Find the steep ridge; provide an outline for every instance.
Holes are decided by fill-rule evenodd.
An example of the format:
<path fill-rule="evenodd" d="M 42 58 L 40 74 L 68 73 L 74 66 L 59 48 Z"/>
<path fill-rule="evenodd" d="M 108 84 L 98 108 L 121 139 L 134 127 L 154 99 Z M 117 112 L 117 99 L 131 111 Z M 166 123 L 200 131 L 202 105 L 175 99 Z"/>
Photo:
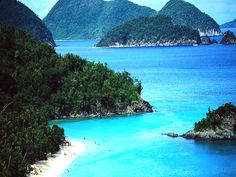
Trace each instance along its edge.
<path fill-rule="evenodd" d="M 198 8 L 191 4 L 185 1 L 181 0 L 171 0 L 157 13 L 169 16 L 172 18 L 174 24 L 182 25 L 198 30 L 201 36 L 211 36 L 220 35 L 221 31 L 219 26 L 215 20 L 208 15 L 200 11 Z"/>
<path fill-rule="evenodd" d="M 26 6 L 20 2 L 15 0 L 0 0 L 0 23 L 17 28 L 18 29 L 24 30 L 30 34 L 31 36 L 40 41 L 43 42 L 49 43 L 50 45 L 55 46 L 55 42 L 54 41 L 51 33 L 47 28 L 40 18 L 32 11 Z"/>
<path fill-rule="evenodd" d="M 52 31 L 54 39 L 77 39 L 96 38 L 100 38 L 110 30 L 115 27 L 135 18 L 142 16 L 152 16 L 158 13 L 153 9 L 135 4 L 127 0 L 116 0 L 112 1 L 96 0 L 59 0 L 56 4 L 51 10 L 45 18 L 44 21 L 48 27 Z"/>

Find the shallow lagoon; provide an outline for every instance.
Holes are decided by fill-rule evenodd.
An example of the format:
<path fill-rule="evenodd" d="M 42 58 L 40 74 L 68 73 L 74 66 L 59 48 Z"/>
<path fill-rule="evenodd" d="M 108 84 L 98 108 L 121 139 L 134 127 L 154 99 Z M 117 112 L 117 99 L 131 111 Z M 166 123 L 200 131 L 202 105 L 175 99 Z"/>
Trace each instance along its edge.
<path fill-rule="evenodd" d="M 107 63 L 113 69 L 117 71 L 121 71 L 125 70 L 129 72 L 136 78 L 142 81 L 143 85 L 143 98 L 149 101 L 154 107 L 157 112 L 132 116 L 123 116 L 99 120 L 77 121 L 79 120 L 59 121 L 55 122 L 65 129 L 66 134 L 70 139 L 84 141 L 87 149 L 84 153 L 76 159 L 62 176 L 63 177 L 153 177 L 213 177 L 217 176 L 224 177 L 232 177 L 236 175 L 236 142 L 231 142 L 205 143 L 182 139 L 183 138 L 173 139 L 160 135 L 163 133 L 173 131 L 178 133 L 182 133 L 192 128 L 194 122 L 199 120 L 206 115 L 209 105 L 213 108 L 230 101 L 236 103 L 236 45 L 216 45 L 193 47 L 168 47 L 116 48 L 94 48 L 95 40 L 83 40 L 79 41 L 57 41 L 58 46 L 56 49 L 58 53 L 64 54 L 68 52 L 78 54 L 82 57 L 87 58 L 91 61 Z"/>

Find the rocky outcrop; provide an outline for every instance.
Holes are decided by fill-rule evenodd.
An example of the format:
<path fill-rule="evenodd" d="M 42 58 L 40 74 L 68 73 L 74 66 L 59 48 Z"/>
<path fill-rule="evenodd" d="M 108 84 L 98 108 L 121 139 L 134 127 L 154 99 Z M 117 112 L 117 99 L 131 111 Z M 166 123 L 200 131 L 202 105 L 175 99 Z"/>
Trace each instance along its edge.
<path fill-rule="evenodd" d="M 204 45 L 208 45 L 212 44 L 211 40 L 209 36 L 205 36 L 201 37 L 201 44 Z"/>
<path fill-rule="evenodd" d="M 221 40 L 220 44 L 236 44 L 236 39 L 233 33 L 234 32 L 228 31 L 224 33 L 223 36 L 222 40 Z"/>
<path fill-rule="evenodd" d="M 187 139 L 191 139 L 207 141 L 228 140 L 236 140 L 236 107 L 230 103 L 227 103 L 216 110 L 210 111 L 207 113 L 207 117 L 203 119 L 199 122 L 195 123 L 194 129 L 187 132 L 182 135 L 179 135 L 174 133 L 170 133 L 162 134 L 172 137 L 182 137 Z"/>
<path fill-rule="evenodd" d="M 153 112 L 153 107 L 150 103 L 146 101 L 141 99 L 142 100 L 132 102 L 130 105 L 125 108 L 122 108 L 118 106 L 110 107 L 108 108 L 100 107 L 100 105 L 97 106 L 97 108 L 88 112 L 88 111 L 81 112 L 78 114 L 72 114 L 68 117 L 73 118 L 77 118 L 92 117 L 97 118 L 95 117 L 109 116 L 134 114 L 145 113 L 149 113 Z M 64 118 L 66 118 L 65 116 Z"/>
<path fill-rule="evenodd" d="M 222 129 L 218 128 L 214 130 L 210 129 L 198 132 L 196 132 L 193 130 L 189 131 L 181 136 L 181 137 L 188 139 L 205 140 L 209 140 L 211 141 L 218 140 L 236 140 L 236 136 L 235 132 L 229 129 L 230 128 L 226 128 Z"/>
<path fill-rule="evenodd" d="M 153 108 L 152 110 L 153 107 L 150 103 L 144 100 L 141 100 L 139 101 L 134 102 L 129 106 L 126 108 L 128 109 L 123 112 L 126 113 L 131 114 L 138 113 L 153 112 Z"/>
<path fill-rule="evenodd" d="M 191 46 L 197 44 L 199 44 L 199 41 L 197 40 L 189 40 L 191 39 L 187 40 L 183 39 L 183 40 L 164 41 L 149 42 L 145 41 L 136 41 L 130 40 L 132 41 L 127 41 L 127 43 L 125 44 L 118 43 L 118 42 L 111 46 L 108 47 L 118 48 L 121 47 L 119 48 L 132 47 L 147 47 L 158 46 L 162 47 L 173 46 Z"/>
<path fill-rule="evenodd" d="M 217 44 L 219 43 L 214 39 L 212 41 L 209 36 L 204 36 L 202 37 L 201 38 L 201 44 L 204 45 Z"/>

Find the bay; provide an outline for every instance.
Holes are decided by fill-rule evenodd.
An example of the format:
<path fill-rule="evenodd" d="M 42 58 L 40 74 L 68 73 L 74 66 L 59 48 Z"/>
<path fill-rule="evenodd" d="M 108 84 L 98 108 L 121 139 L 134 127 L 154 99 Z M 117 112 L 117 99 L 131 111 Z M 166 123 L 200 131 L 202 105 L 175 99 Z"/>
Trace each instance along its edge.
<path fill-rule="evenodd" d="M 71 53 L 76 54 L 91 61 L 106 63 L 113 69 L 118 72 L 126 70 L 134 77 L 142 81 L 143 87 L 142 97 L 153 105 L 155 110 L 154 113 L 129 116 L 119 116 L 112 118 L 82 121 L 76 120 L 62 120 L 53 122 L 64 128 L 66 135 L 70 139 L 84 142 L 87 150 L 75 160 L 62 175 L 62 177 L 170 177 L 213 177 L 217 176 L 224 177 L 232 177 L 236 175 L 236 142 L 196 142 L 192 140 L 186 140 L 181 138 L 173 139 L 161 135 L 161 133 L 172 132 L 183 133 L 193 128 L 194 122 L 198 121 L 205 116 L 209 106 L 214 109 L 227 102 L 232 102 L 236 104 L 236 45 L 222 45 L 170 47 L 115 48 L 95 48 L 96 40 L 81 40 L 77 41 L 57 41 L 57 52 L 61 54 Z"/>

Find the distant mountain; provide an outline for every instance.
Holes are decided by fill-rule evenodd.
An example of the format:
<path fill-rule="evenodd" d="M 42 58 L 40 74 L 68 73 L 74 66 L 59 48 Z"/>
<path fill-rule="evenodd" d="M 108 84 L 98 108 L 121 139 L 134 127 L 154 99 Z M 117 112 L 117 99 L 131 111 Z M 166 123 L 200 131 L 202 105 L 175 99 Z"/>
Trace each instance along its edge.
<path fill-rule="evenodd" d="M 49 13 L 45 18 L 44 21 L 48 27 L 52 31 L 54 39 L 70 39 L 93 38 L 99 38 L 101 37 L 114 27 L 115 27 L 135 18 L 142 16 L 152 16 L 158 13 L 153 9 L 135 4 L 127 0 L 115 0 L 111 1 L 97 0 L 59 0 Z"/>
<path fill-rule="evenodd" d="M 20 2 L 15 0 L 0 0 L 0 23 L 20 29 L 27 31 L 31 36 L 40 41 L 48 43 L 55 47 L 55 43 L 52 37 L 52 34 L 34 12 L 33 13 L 30 9 Z"/>
<path fill-rule="evenodd" d="M 142 17 L 135 19 L 115 28 L 111 31 L 103 38 L 101 40 L 97 45 L 99 47 L 120 47 L 141 46 L 169 46 L 188 45 L 192 45 L 200 43 L 200 36 L 198 31 L 184 26 L 174 25 L 171 18 L 167 16 L 163 15 L 159 15 L 154 17 Z"/>
<path fill-rule="evenodd" d="M 221 25 L 221 28 L 236 28 L 236 19 L 230 22 L 228 22 L 226 23 Z"/>
<path fill-rule="evenodd" d="M 158 14 L 161 14 L 169 16 L 172 18 L 174 24 L 183 25 L 189 27 L 190 27 L 199 31 L 201 36 L 209 36 L 220 35 L 221 31 L 219 26 L 215 20 L 208 15 L 202 12 L 197 8 L 193 5 L 189 3 L 182 0 L 170 0 L 161 10 Z"/>

